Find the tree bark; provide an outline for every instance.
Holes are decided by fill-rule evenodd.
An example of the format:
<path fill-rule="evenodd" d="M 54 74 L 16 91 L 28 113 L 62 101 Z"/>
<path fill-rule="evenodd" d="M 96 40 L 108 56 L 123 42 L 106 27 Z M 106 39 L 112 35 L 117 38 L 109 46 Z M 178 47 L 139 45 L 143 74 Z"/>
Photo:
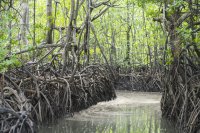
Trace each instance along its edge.
<path fill-rule="evenodd" d="M 145 33 L 146 41 L 147 48 L 148 50 L 147 59 L 149 62 L 150 66 L 150 70 L 151 70 L 153 65 L 152 64 L 152 58 L 151 47 L 149 45 L 148 39 L 148 35 L 146 23 L 146 17 L 145 19 L 144 8 L 143 10 L 143 20 Z"/>
<path fill-rule="evenodd" d="M 75 12 L 75 0 L 71 0 L 71 7 L 70 16 L 69 23 L 67 31 L 66 39 L 66 43 L 64 47 L 63 56 L 63 65 L 62 69 L 61 76 L 64 76 L 64 74 L 66 70 L 67 63 L 67 59 L 69 52 L 68 54 L 69 48 L 70 44 L 71 45 L 70 41 L 72 38 L 73 27 L 73 23 Z"/>
<path fill-rule="evenodd" d="M 27 32 L 29 27 L 29 9 L 28 0 L 22 0 L 21 9 L 21 21 L 20 36 L 20 40 L 22 40 L 22 44 L 24 45 L 28 45 L 28 40 L 26 36 L 27 36 Z"/>
<path fill-rule="evenodd" d="M 111 36 L 111 49 L 110 58 L 111 66 L 114 65 L 115 67 L 116 63 L 115 64 L 116 61 L 116 48 L 115 44 L 116 46 L 115 33 L 116 35 L 116 30 L 113 28 L 111 28 L 111 33 L 112 31 Z"/>
<path fill-rule="evenodd" d="M 53 18 L 52 13 L 52 0 L 47 0 L 46 2 L 47 6 L 46 4 L 47 18 L 47 31 L 46 40 L 48 44 L 52 44 L 53 42 L 53 20 L 52 16 Z"/>
<path fill-rule="evenodd" d="M 89 47 L 90 47 L 89 44 L 90 34 L 90 30 L 91 16 L 91 10 L 90 5 L 91 7 L 91 1 L 89 0 L 87 0 L 86 5 L 87 9 L 86 20 L 85 26 L 86 24 L 86 29 L 84 39 L 84 51 L 85 65 L 86 67 L 89 63 L 90 54 Z"/>
<path fill-rule="evenodd" d="M 127 29 L 126 34 L 127 44 L 126 49 L 127 47 L 126 55 L 126 59 L 125 59 L 127 62 L 129 66 L 130 64 L 130 33 L 131 29 L 130 22 L 130 14 L 129 9 L 130 3 L 129 5 L 129 0 L 127 0 Z"/>

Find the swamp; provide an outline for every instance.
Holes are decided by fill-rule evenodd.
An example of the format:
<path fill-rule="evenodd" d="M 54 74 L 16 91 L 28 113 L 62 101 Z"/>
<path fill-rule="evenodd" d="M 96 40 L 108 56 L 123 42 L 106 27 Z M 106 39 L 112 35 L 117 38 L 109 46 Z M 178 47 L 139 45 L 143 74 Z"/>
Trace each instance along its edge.
<path fill-rule="evenodd" d="M 0 133 L 200 133 L 200 0 L 0 0 Z"/>

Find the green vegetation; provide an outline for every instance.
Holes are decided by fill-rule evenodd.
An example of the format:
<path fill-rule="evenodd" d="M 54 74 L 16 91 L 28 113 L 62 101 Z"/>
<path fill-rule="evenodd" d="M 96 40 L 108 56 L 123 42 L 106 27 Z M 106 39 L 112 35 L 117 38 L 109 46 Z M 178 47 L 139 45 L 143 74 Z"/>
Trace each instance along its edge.
<path fill-rule="evenodd" d="M 85 62 L 84 51 L 88 51 L 87 53 L 89 57 L 89 64 L 96 63 L 106 63 L 104 58 L 102 58 L 102 54 L 100 49 L 102 49 L 109 63 L 114 66 L 120 66 L 124 67 L 148 65 L 154 66 L 162 63 L 162 56 L 165 39 L 166 38 L 158 22 L 155 23 L 152 18 L 159 16 L 159 3 L 149 1 L 143 1 L 124 0 L 120 1 L 105 1 L 93 2 L 91 6 L 95 6 L 91 9 L 90 18 L 91 22 L 90 27 L 93 26 L 97 34 L 97 39 L 95 39 L 94 34 L 90 28 L 91 33 L 88 42 L 88 48 L 81 52 L 80 62 L 83 64 Z M 29 53 L 35 44 L 37 47 L 47 42 L 46 38 L 48 30 L 52 30 L 51 36 L 54 44 L 60 44 L 65 43 L 66 39 L 65 38 L 70 19 L 71 3 L 70 1 L 50 1 L 52 4 L 50 16 L 47 18 L 46 7 L 46 1 L 44 0 L 35 3 L 35 10 L 34 7 L 34 1 L 24 1 L 24 4 L 19 5 L 22 2 L 13 1 L 13 5 L 7 10 L 9 3 L 3 3 L 1 14 L 2 21 L 1 32 L 2 35 L 0 39 L 4 41 L 7 40 L 4 44 L 9 47 L 11 47 L 10 52 L 14 53 L 29 49 Z M 78 8 L 78 13 L 76 17 L 75 28 L 77 29 L 75 38 L 76 44 L 72 45 L 83 45 L 85 38 L 82 34 L 86 34 L 84 27 L 87 10 L 86 4 L 79 2 L 80 6 Z M 46 52 L 38 52 L 42 50 L 38 50 L 28 54 L 30 59 L 26 59 L 27 62 L 32 59 L 33 55 L 35 61 L 39 60 Z M 27 15 L 27 25 L 25 22 L 25 29 L 22 25 L 23 15 Z M 23 11 L 25 3 L 28 4 L 27 10 L 30 14 L 23 14 Z M 46 21 L 50 21 L 50 28 Z M 97 40 L 98 42 L 102 48 L 97 45 Z M 25 35 L 21 30 L 23 27 Z M 56 49 L 53 53 L 57 53 Z M 37 52 L 39 54 L 32 55 Z M 144 3 L 148 2 L 148 5 Z"/>
<path fill-rule="evenodd" d="M 67 84 L 75 82 L 74 78 L 86 68 L 95 64 L 106 66 L 114 80 L 116 80 L 118 68 L 122 71 L 125 69 L 129 73 L 144 69 L 146 73 L 154 75 L 162 75 L 158 78 L 162 81 L 163 97 L 161 102 L 163 115 L 168 117 L 173 120 L 180 126 L 184 127 L 184 130 L 189 133 L 197 132 L 197 127 L 200 122 L 200 106 L 199 102 L 200 92 L 199 93 L 200 85 L 200 44 L 199 40 L 200 36 L 200 22 L 199 11 L 200 5 L 198 0 L 85 0 L 39 0 L 4 0 L 0 2 L 0 73 L 8 72 L 12 69 L 21 67 L 28 65 L 35 65 L 28 74 L 34 80 L 33 83 L 37 83 L 38 77 L 45 75 L 37 71 L 45 70 L 44 71 L 50 70 L 56 78 L 62 79 L 67 77 Z M 39 100 L 40 94 L 37 86 L 37 95 Z M 18 85 L 14 84 L 15 87 L 22 84 L 17 82 Z M 46 66 L 52 67 L 46 70 Z"/>

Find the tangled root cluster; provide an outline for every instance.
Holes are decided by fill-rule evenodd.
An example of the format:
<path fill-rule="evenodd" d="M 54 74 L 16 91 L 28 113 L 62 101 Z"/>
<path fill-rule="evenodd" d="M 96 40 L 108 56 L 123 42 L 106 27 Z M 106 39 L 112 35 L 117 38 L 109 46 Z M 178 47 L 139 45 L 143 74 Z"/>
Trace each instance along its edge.
<path fill-rule="evenodd" d="M 120 74 L 118 78 L 118 80 L 116 85 L 117 87 L 115 88 L 122 90 L 128 90 L 137 91 L 154 92 L 158 92 L 162 90 L 161 83 L 161 79 L 159 74 L 151 74 L 147 72 L 145 73 L 137 72 L 133 72 L 135 73 L 124 74 Z"/>
<path fill-rule="evenodd" d="M 195 56 L 192 59 L 190 56 L 183 52 L 179 59 L 174 61 L 171 67 L 163 77 L 162 82 L 164 86 L 164 91 L 162 96 L 161 105 L 162 115 L 167 118 L 176 122 L 178 126 L 182 128 L 184 133 L 194 133 L 199 132 L 200 118 L 200 68 L 199 57 Z"/>
<path fill-rule="evenodd" d="M 104 67 L 93 65 L 86 67 L 81 71 L 77 71 L 73 78 L 71 77 L 72 75 L 65 73 L 65 76 L 60 76 L 58 69 L 54 68 L 50 64 L 46 64 L 37 68 L 33 66 L 24 66 L 17 69 L 11 70 L 5 74 L 0 74 L 0 87 L 1 91 L 0 96 L 0 132 L 9 132 L 13 133 L 22 132 L 33 133 L 36 129 L 34 125 L 40 122 L 48 121 L 52 121 L 61 116 L 66 115 L 73 116 L 73 112 L 83 109 L 102 101 L 110 100 L 116 97 L 112 82 L 108 77 L 108 73 Z"/>

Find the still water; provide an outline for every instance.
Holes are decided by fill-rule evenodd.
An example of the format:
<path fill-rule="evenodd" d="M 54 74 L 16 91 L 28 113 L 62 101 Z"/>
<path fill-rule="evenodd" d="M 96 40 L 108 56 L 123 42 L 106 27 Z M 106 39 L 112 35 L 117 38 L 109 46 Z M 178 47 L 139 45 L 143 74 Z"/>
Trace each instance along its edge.
<path fill-rule="evenodd" d="M 59 120 L 57 124 L 51 124 L 40 127 L 40 133 L 178 133 L 174 127 L 173 128 L 174 124 L 163 119 L 161 119 L 160 103 L 161 95 L 160 93 L 145 93 L 137 92 L 121 91 L 117 91 L 117 97 L 114 101 L 104 102 L 98 103 L 98 104 L 87 109 L 74 114 L 74 117 L 70 118 L 63 118 Z"/>

